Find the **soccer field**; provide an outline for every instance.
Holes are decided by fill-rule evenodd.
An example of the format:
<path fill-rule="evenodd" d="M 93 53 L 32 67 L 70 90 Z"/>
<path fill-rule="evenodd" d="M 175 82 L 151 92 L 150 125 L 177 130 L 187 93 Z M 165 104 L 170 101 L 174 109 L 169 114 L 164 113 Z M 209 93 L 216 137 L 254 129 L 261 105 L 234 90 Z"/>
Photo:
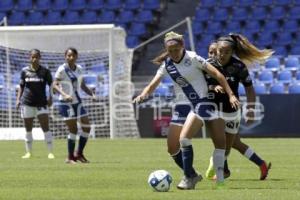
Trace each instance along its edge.
<path fill-rule="evenodd" d="M 23 199 L 34 200 L 94 200 L 103 199 L 110 200 L 115 199 L 142 200 L 167 199 L 174 200 L 178 199 L 183 200 L 189 199 L 212 200 L 220 199 L 225 200 L 300 200 L 300 139 L 243 139 L 260 155 L 265 159 L 272 162 L 272 168 L 267 181 L 259 181 L 259 171 L 257 167 L 235 151 L 233 151 L 228 161 L 233 175 L 226 181 L 226 188 L 222 190 L 215 190 L 213 182 L 205 179 L 196 186 L 196 190 L 188 191 L 181 191 L 176 189 L 176 185 L 180 180 L 182 175 L 169 156 L 166 151 L 166 139 L 138 139 L 118 140 L 100 139 L 98 140 L 90 140 L 86 150 L 87 157 L 91 160 L 91 164 L 82 164 L 70 165 L 63 163 L 66 156 L 66 140 L 55 140 L 55 151 L 56 159 L 48 160 L 45 146 L 43 142 L 35 142 L 33 159 L 23 161 L 20 157 L 24 152 L 24 146 L 22 141 L 0 141 L 1 160 L 0 167 L 0 200 L 19 200 Z M 173 181 L 170 191 L 165 193 L 153 192 L 146 182 L 150 172 L 157 169 L 166 169 L 172 174 Z M 195 168 L 204 175 L 209 161 L 209 157 L 213 149 L 210 139 L 194 139 Z"/>

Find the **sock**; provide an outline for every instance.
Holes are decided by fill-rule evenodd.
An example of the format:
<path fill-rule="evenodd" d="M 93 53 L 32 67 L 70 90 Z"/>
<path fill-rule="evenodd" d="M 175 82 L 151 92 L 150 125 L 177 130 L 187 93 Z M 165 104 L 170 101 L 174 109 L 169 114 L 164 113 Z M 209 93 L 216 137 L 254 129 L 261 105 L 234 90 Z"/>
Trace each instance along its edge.
<path fill-rule="evenodd" d="M 180 142 L 182 154 L 183 167 L 184 175 L 189 178 L 189 177 L 193 177 L 193 176 L 195 173 L 193 167 L 193 148 L 190 139 L 186 138 L 182 138 L 184 139 L 180 139 Z"/>
<path fill-rule="evenodd" d="M 182 169 L 183 169 L 182 153 L 181 149 L 180 148 L 179 151 L 176 153 L 172 155 L 171 155 L 177 165 Z M 194 168 L 192 168 L 192 174 L 196 175 L 197 174 Z"/>
<path fill-rule="evenodd" d="M 69 133 L 68 138 L 68 156 L 69 158 L 73 158 L 74 154 L 75 145 L 76 139 L 76 135 L 72 133 Z"/>
<path fill-rule="evenodd" d="M 258 166 L 261 166 L 263 162 L 263 160 L 249 147 L 244 154 L 245 158 L 246 157 L 253 162 Z"/>
<path fill-rule="evenodd" d="M 85 146 L 87 142 L 89 135 L 89 133 L 83 132 L 80 134 L 78 149 L 78 154 L 82 154 Z"/>
<path fill-rule="evenodd" d="M 45 140 L 48 150 L 49 153 L 52 153 L 53 149 L 53 140 L 52 133 L 49 131 L 48 131 L 44 133 L 45 137 Z"/>
<path fill-rule="evenodd" d="M 25 139 L 25 146 L 26 152 L 27 152 L 31 153 L 32 149 L 32 146 L 33 138 L 31 130 L 30 132 L 26 132 Z"/>
<path fill-rule="evenodd" d="M 224 180 L 224 169 L 225 153 L 225 149 L 215 149 L 213 153 L 213 158 L 214 168 L 216 173 L 217 179 L 216 181 L 219 182 L 223 182 Z"/>
<path fill-rule="evenodd" d="M 227 157 L 225 157 L 224 164 L 224 172 L 226 173 L 230 173 L 230 171 L 228 167 Z"/>

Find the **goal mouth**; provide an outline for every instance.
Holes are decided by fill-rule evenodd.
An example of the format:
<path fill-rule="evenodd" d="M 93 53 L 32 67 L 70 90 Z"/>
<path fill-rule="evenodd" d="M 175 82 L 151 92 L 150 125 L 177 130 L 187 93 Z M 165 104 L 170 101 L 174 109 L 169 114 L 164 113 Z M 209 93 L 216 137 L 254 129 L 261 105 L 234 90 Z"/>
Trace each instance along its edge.
<path fill-rule="evenodd" d="M 16 95 L 16 90 L 18 87 L 21 69 L 29 64 L 29 50 L 38 48 L 41 52 L 41 59 L 40 64 L 50 70 L 54 79 L 54 74 L 58 67 L 65 62 L 64 55 L 65 50 L 69 47 L 75 47 L 79 53 L 77 64 L 81 65 L 84 70 L 84 74 L 83 78 L 88 86 L 95 91 L 97 97 L 97 101 L 92 101 L 91 97 L 80 91 L 80 95 L 83 100 L 83 104 L 88 113 L 92 128 L 91 135 L 94 137 L 108 137 L 112 138 L 123 137 L 139 137 L 139 133 L 135 119 L 133 106 L 131 102 L 132 98 L 131 70 L 132 60 L 132 51 L 126 48 L 125 41 L 126 34 L 123 29 L 110 24 L 106 25 L 76 25 L 42 26 L 22 26 L 0 27 L 0 128 L 20 128 L 24 126 L 19 111 L 15 109 Z M 57 104 L 57 95 L 54 95 L 54 104 L 50 110 L 50 126 L 54 136 L 57 138 L 65 138 L 68 132 L 62 118 L 58 115 Z M 40 127 L 36 122 L 34 127 Z"/>

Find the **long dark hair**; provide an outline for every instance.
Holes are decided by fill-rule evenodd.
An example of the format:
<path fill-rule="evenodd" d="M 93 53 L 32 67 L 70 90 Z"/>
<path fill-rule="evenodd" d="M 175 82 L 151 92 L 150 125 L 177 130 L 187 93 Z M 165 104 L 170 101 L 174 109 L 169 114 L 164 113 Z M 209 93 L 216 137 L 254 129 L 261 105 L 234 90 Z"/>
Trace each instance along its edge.
<path fill-rule="evenodd" d="M 232 48 L 234 52 L 245 64 L 249 64 L 254 62 L 257 61 L 261 63 L 266 61 L 269 57 L 271 57 L 274 52 L 273 50 L 269 49 L 259 49 L 254 45 L 244 36 L 240 34 L 231 33 L 227 36 L 221 37 L 216 41 L 224 41 L 229 43 L 229 44 Z"/>

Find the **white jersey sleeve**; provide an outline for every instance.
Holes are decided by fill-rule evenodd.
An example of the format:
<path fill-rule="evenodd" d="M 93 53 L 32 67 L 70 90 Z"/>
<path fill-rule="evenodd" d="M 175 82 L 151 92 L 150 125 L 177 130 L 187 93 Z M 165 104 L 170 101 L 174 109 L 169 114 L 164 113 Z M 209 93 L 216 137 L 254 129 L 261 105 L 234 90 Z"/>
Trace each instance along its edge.
<path fill-rule="evenodd" d="M 158 76 L 163 77 L 167 74 L 167 72 L 165 68 L 165 62 L 163 62 L 160 66 L 158 70 L 157 71 L 156 75 L 160 75 Z"/>
<path fill-rule="evenodd" d="M 63 80 L 64 78 L 64 66 L 62 65 L 60 66 L 59 66 L 55 74 L 55 79 L 59 80 Z"/>
<path fill-rule="evenodd" d="M 194 62 L 195 66 L 197 66 L 199 69 L 204 70 L 207 68 L 207 61 L 202 57 L 196 54 L 195 55 L 193 58 L 192 62 Z"/>

